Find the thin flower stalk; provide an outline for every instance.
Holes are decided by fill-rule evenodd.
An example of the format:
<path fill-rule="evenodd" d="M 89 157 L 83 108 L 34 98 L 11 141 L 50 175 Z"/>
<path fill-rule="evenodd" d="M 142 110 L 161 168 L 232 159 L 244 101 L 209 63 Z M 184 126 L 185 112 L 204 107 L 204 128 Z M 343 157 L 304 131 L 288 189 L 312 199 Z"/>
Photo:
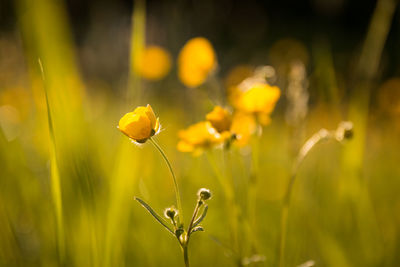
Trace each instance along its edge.
<path fill-rule="evenodd" d="M 164 213 L 166 220 L 161 216 L 148 204 L 143 200 L 137 197 L 134 198 L 153 216 L 153 218 L 170 233 L 176 237 L 182 250 L 184 259 L 185 266 L 189 267 L 189 263 L 188 246 L 191 234 L 200 231 L 204 231 L 202 226 L 199 225 L 205 217 L 207 213 L 208 207 L 205 201 L 211 198 L 211 192 L 207 189 L 202 188 L 198 192 L 198 200 L 191 221 L 186 231 L 184 228 L 184 222 L 180 194 L 176 176 L 169 160 L 165 153 L 158 143 L 152 137 L 160 132 L 160 127 L 159 118 L 157 118 L 150 105 L 146 106 L 140 106 L 136 108 L 131 112 L 125 114 L 119 121 L 118 129 L 135 143 L 142 144 L 149 140 L 160 153 L 167 165 L 172 177 L 175 191 L 175 197 L 178 210 L 176 210 L 173 206 L 166 209 Z M 201 208 L 202 210 L 201 216 L 199 215 Z"/>
<path fill-rule="evenodd" d="M 173 179 L 175 194 L 176 201 L 180 217 L 183 217 L 182 207 L 179 189 L 176 177 L 171 164 L 168 158 L 165 153 L 155 140 L 153 138 L 149 138 L 150 141 L 158 151 L 159 151 L 166 163 Z"/>
<path fill-rule="evenodd" d="M 228 178 L 225 170 L 222 174 L 215 162 L 215 160 L 212 156 L 210 151 L 208 151 L 206 156 L 209 163 L 212 168 L 217 179 L 220 184 L 223 191 L 226 202 L 227 210 L 231 212 L 228 217 L 229 221 L 230 233 L 233 245 L 233 246 L 229 248 L 234 255 L 238 257 L 238 261 L 240 261 L 239 252 L 238 229 L 238 219 L 237 208 L 234 200 L 235 196 L 233 184 Z M 225 153 L 227 152 L 222 152 Z"/>
<path fill-rule="evenodd" d="M 341 122 L 336 130 L 332 131 L 329 131 L 325 129 L 321 129 L 305 142 L 301 148 L 294 162 L 291 173 L 289 182 L 284 195 L 281 215 L 281 219 L 279 245 L 279 267 L 285 266 L 284 260 L 285 256 L 285 247 L 288 217 L 291 196 L 292 194 L 294 183 L 296 179 L 298 171 L 301 165 L 305 158 L 314 147 L 318 144 L 324 141 L 331 140 L 335 140 L 339 142 L 349 139 L 353 136 L 353 126 L 351 122 Z"/>

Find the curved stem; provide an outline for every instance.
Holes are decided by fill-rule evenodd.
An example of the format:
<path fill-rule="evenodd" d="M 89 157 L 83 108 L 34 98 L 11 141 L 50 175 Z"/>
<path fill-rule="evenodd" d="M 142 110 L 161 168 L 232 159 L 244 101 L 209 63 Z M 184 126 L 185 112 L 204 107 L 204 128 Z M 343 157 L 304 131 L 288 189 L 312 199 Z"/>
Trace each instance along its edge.
<path fill-rule="evenodd" d="M 169 160 L 168 159 L 165 153 L 159 145 L 155 142 L 153 138 L 149 138 L 149 139 L 151 142 L 156 148 L 160 153 L 164 159 L 168 167 L 173 179 L 175 191 L 175 195 L 177 204 L 177 206 L 179 213 L 179 221 L 182 221 L 183 219 L 183 215 L 181 202 L 179 190 L 176 177 Z"/>
<path fill-rule="evenodd" d="M 294 163 L 288 186 L 287 186 L 283 201 L 283 204 L 281 216 L 281 226 L 279 244 L 279 267 L 284 267 L 284 255 L 286 236 L 288 217 L 289 208 L 292 191 L 295 180 L 300 166 L 304 159 L 314 146 L 324 140 L 331 138 L 333 134 L 325 129 L 322 129 L 317 132 L 310 138 L 309 138 L 301 148 Z"/>
<path fill-rule="evenodd" d="M 225 195 L 226 202 L 229 213 L 228 217 L 231 234 L 232 242 L 232 250 L 238 257 L 240 260 L 239 252 L 238 229 L 238 225 L 237 221 L 238 219 L 237 210 L 236 206 L 234 193 L 233 182 L 231 182 L 227 176 L 227 172 L 225 169 L 223 175 L 219 170 L 215 163 L 215 160 L 211 158 L 210 152 L 207 153 L 207 158 L 222 188 Z M 223 155 L 223 164 L 225 168 L 225 158 L 224 160 L 225 155 Z M 223 153 L 226 154 L 225 150 Z"/>

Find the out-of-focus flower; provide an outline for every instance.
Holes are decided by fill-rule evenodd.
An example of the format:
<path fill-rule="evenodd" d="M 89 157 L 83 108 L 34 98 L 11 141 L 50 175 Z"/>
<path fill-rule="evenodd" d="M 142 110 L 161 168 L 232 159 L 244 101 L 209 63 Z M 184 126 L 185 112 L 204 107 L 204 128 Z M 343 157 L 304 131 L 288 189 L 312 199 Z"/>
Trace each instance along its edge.
<path fill-rule="evenodd" d="M 239 65 L 230 70 L 229 72 L 225 79 L 224 85 L 225 83 L 226 92 L 228 100 L 231 104 L 235 106 L 235 102 L 238 97 L 240 94 L 239 84 L 240 84 L 246 79 L 253 76 L 254 72 L 254 67 L 253 67 L 249 65 Z"/>
<path fill-rule="evenodd" d="M 220 106 L 215 106 L 213 110 L 206 115 L 206 120 L 210 122 L 213 127 L 220 133 L 227 131 L 229 131 L 231 126 L 232 121 L 231 114 L 228 110 L 225 109 Z"/>
<path fill-rule="evenodd" d="M 195 124 L 179 132 L 180 140 L 177 147 L 180 152 L 194 152 L 194 154 L 198 154 L 204 150 L 220 145 L 223 145 L 228 148 L 233 144 L 242 147 L 248 144 L 252 135 L 256 132 L 257 126 L 256 117 L 251 113 L 246 113 L 241 111 L 237 111 L 232 115 L 229 110 L 225 109 L 220 106 L 215 106 L 213 110 L 206 115 L 206 120 Z"/>
<path fill-rule="evenodd" d="M 231 71 L 226 80 L 225 85 L 227 89 L 227 93 L 228 101 L 235 107 L 237 107 L 239 99 L 243 92 L 258 84 L 269 84 L 269 80 L 270 81 L 275 83 L 276 77 L 275 69 L 271 66 L 266 65 L 255 68 L 245 65 L 239 65 Z"/>
<path fill-rule="evenodd" d="M 203 121 L 190 126 L 186 129 L 182 130 L 178 133 L 180 140 L 177 145 L 177 149 L 182 152 L 192 152 L 195 154 L 199 154 L 205 149 L 210 148 L 217 145 L 223 144 L 226 139 L 229 138 L 229 132 L 221 134 L 218 133 L 216 129 L 212 127 L 211 123 L 207 121 Z"/>
<path fill-rule="evenodd" d="M 181 50 L 178 57 L 178 76 L 181 82 L 186 86 L 192 88 L 196 87 L 202 84 L 206 80 L 208 76 L 215 68 L 217 64 L 215 52 L 213 48 L 211 43 L 206 39 L 202 37 L 197 37 L 188 41 Z"/>
<path fill-rule="evenodd" d="M 235 144 L 240 147 L 248 144 L 252 135 L 256 132 L 257 126 L 256 121 L 253 115 L 244 113 L 242 112 L 236 112 L 233 117 L 231 128 L 231 132 L 235 134 Z"/>
<path fill-rule="evenodd" d="M 167 75 L 171 68 L 171 57 L 168 51 L 161 47 L 153 45 L 145 48 L 141 55 L 140 59 L 137 64 L 137 69 L 140 76 L 146 79 L 155 81 L 160 80 Z"/>
<path fill-rule="evenodd" d="M 238 95 L 235 103 L 235 107 L 242 112 L 247 113 L 254 114 L 260 123 L 264 125 L 268 124 L 270 120 L 269 117 L 270 114 L 273 110 L 280 95 L 280 89 L 276 86 L 271 86 L 266 83 L 255 83 L 248 89 Z"/>
<path fill-rule="evenodd" d="M 155 115 L 149 103 L 146 107 L 142 106 L 137 107 L 134 111 L 126 114 L 120 119 L 118 127 L 120 131 L 126 135 L 134 141 L 139 143 L 143 143 L 147 141 L 147 139 L 158 133 L 159 129 L 159 119 Z"/>

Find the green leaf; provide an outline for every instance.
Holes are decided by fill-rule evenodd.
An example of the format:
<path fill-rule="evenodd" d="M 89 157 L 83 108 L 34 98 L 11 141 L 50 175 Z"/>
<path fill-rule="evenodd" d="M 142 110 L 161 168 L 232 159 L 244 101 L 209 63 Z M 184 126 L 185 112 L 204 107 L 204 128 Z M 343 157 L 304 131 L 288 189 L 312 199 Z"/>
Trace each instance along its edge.
<path fill-rule="evenodd" d="M 198 226 L 191 229 L 193 230 L 190 231 L 190 235 L 191 234 L 198 231 L 204 231 L 203 227 L 202 226 Z"/>
<path fill-rule="evenodd" d="M 198 224 L 202 222 L 206 215 L 207 214 L 208 206 L 209 205 L 205 204 L 202 215 L 193 223 L 192 229 L 194 229 Z"/>
<path fill-rule="evenodd" d="M 151 208 L 146 202 L 139 198 L 135 197 L 133 198 L 140 203 L 157 221 L 169 231 L 169 232 L 175 236 L 173 229 L 169 226 L 167 222 Z"/>

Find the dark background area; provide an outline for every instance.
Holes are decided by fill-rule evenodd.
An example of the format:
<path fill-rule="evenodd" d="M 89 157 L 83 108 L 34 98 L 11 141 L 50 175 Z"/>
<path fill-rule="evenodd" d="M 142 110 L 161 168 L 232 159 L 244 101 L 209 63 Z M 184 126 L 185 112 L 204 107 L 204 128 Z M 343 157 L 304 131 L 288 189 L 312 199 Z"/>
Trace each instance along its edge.
<path fill-rule="evenodd" d="M 214 1 L 210 0 L 198 1 L 146 1 L 147 11 L 146 40 L 148 44 L 156 44 L 164 46 L 176 57 L 183 43 L 194 36 L 203 36 L 209 39 L 217 51 L 221 74 L 225 75 L 229 68 L 239 63 L 262 64 L 271 64 L 267 50 L 277 41 L 283 38 L 296 39 L 306 46 L 310 57 L 307 68 L 311 73 L 313 69 L 313 49 L 322 42 L 328 44 L 334 59 L 335 69 L 353 75 L 345 70 L 350 69 L 361 48 L 376 2 L 372 0 L 323 0 L 293 1 L 289 0 L 273 1 L 230 1 L 226 0 Z M 73 35 L 78 48 L 83 74 L 87 77 L 101 77 L 110 82 L 115 82 L 118 73 L 126 73 L 128 66 L 128 60 L 131 17 L 134 1 L 123 0 L 109 1 L 95 1 L 65 0 Z M 399 31 L 400 19 L 397 9 L 390 31 L 381 63 L 380 78 L 385 79 L 399 74 Z M 18 33 L 13 0 L 2 0 L 0 6 L 0 34 Z"/>

